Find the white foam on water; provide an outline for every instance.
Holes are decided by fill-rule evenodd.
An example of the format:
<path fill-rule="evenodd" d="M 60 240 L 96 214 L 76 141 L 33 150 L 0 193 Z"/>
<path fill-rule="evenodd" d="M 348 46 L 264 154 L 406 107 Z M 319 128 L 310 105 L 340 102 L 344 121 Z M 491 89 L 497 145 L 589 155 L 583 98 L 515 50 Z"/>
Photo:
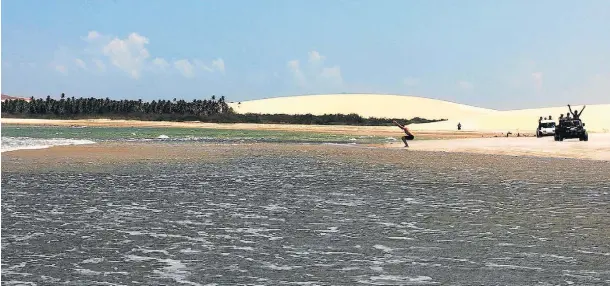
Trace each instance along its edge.
<path fill-rule="evenodd" d="M 94 264 L 96 264 L 100 263 L 104 261 L 104 258 L 90 258 L 88 259 L 84 260 L 80 263 Z"/>
<path fill-rule="evenodd" d="M 274 270 L 291 270 L 299 268 L 301 268 L 301 266 L 297 266 L 281 265 L 279 266 L 271 263 L 267 263 L 266 267 L 271 269 Z"/>
<path fill-rule="evenodd" d="M 418 285 L 435 284 L 439 284 L 432 281 L 432 278 L 427 276 L 420 276 L 414 277 L 394 275 L 381 275 L 377 276 L 371 276 L 368 281 L 358 281 L 363 284 L 386 285 L 393 285 L 398 282 L 401 285 Z"/>
<path fill-rule="evenodd" d="M 485 265 L 486 267 L 495 268 L 504 268 L 514 270 L 527 270 L 538 271 L 542 271 L 542 268 L 538 267 L 531 267 L 515 265 L 504 264 L 486 263 Z"/>
<path fill-rule="evenodd" d="M 392 236 L 388 237 L 388 239 L 395 240 L 415 240 L 414 238 L 408 237 L 407 237 Z"/>
<path fill-rule="evenodd" d="M 419 282 L 428 281 L 432 280 L 432 278 L 427 276 L 423 276 L 411 277 L 407 276 L 389 275 L 382 275 L 378 276 L 373 276 L 369 278 L 372 280 L 380 280 L 393 281 L 414 282 Z"/>
<path fill-rule="evenodd" d="M 201 284 L 195 282 L 189 281 L 186 279 L 190 274 L 185 264 L 183 264 L 181 260 L 167 259 L 158 259 L 158 261 L 168 265 L 161 270 L 154 270 L 153 272 L 159 275 L 164 278 L 172 279 L 176 282 L 180 284 L 187 284 L 196 286 Z"/>
<path fill-rule="evenodd" d="M 2 281 L 2 284 L 5 285 L 37 285 L 37 284 L 33 282 L 29 282 L 16 280 L 11 280 L 9 281 Z"/>
<path fill-rule="evenodd" d="M 133 255 L 126 255 L 125 257 L 127 261 L 135 261 L 140 262 L 154 260 L 165 264 L 166 266 L 160 269 L 153 270 L 153 274 L 154 273 L 163 278 L 173 279 L 177 284 L 185 284 L 197 286 L 201 286 L 201 284 L 187 280 L 187 279 L 190 274 L 186 265 L 182 261 L 168 258 L 162 259 L 153 257 Z"/>
<path fill-rule="evenodd" d="M 97 142 L 89 140 L 76 139 L 54 138 L 46 139 L 23 137 L 1 137 L 1 153 L 6 152 L 18 150 L 31 149 L 42 149 L 49 148 L 55 146 L 76 145 L 93 144 Z"/>
<path fill-rule="evenodd" d="M 384 252 L 392 252 L 392 248 L 382 245 L 378 245 L 380 244 L 372 246 L 376 249 L 380 250 Z"/>
<path fill-rule="evenodd" d="M 199 250 L 194 250 L 189 247 L 189 248 L 179 250 L 180 253 L 189 254 L 201 253 L 200 252 Z"/>
<path fill-rule="evenodd" d="M 167 139 L 170 137 L 168 136 L 163 134 L 161 135 L 160 135 L 156 138 L 161 139 Z"/>

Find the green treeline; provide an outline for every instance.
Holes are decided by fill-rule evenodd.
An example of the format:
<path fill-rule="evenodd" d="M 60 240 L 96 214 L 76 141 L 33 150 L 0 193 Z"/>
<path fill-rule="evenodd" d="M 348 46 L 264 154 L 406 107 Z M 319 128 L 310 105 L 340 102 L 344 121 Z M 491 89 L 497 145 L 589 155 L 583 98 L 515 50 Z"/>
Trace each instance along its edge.
<path fill-rule="evenodd" d="M 393 118 L 364 118 L 356 114 L 327 114 L 318 116 L 309 114 L 301 115 L 275 114 L 237 114 L 229 107 L 223 95 L 218 99 L 214 96 L 206 100 L 194 100 L 189 102 L 182 100 L 161 100 L 146 102 L 139 100 L 118 100 L 91 98 L 68 98 L 62 93 L 60 100 L 52 99 L 49 95 L 45 99 L 32 97 L 29 102 L 22 100 L 7 100 L 1 104 L 2 117 L 33 118 L 58 119 L 83 119 L 100 118 L 157 121 L 196 121 L 216 123 L 266 123 L 320 125 L 391 125 L 393 120 L 401 121 L 405 124 L 434 122 L 446 120 L 430 120 L 417 117 L 409 120 Z"/>

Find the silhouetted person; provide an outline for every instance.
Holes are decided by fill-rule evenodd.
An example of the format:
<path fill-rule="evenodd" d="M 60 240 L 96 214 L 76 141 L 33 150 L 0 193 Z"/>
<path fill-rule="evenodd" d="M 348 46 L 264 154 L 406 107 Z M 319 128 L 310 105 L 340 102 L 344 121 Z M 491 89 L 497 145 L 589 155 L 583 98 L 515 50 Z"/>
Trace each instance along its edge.
<path fill-rule="evenodd" d="M 394 121 L 393 122 L 394 124 L 403 130 L 406 134 L 406 136 L 401 137 L 402 140 L 405 145 L 405 147 L 409 147 L 407 140 L 412 140 L 414 139 L 414 135 L 411 133 L 407 127 L 399 124 L 398 122 Z"/>
<path fill-rule="evenodd" d="M 461 123 L 458 123 L 457 127 L 459 131 L 460 129 L 461 131 L 461 125 L 462 127 Z"/>
<path fill-rule="evenodd" d="M 566 113 L 566 120 L 570 120 L 570 113 Z"/>
<path fill-rule="evenodd" d="M 552 116 L 549 115 L 548 119 L 551 120 L 552 120 Z"/>
<path fill-rule="evenodd" d="M 580 114 L 576 108 L 573 112 L 570 105 L 568 104 L 569 109 L 572 114 L 574 119 L 581 119 L 579 118 L 582 114 L 582 113 L 584 110 L 586 106 L 586 105 L 581 109 Z"/>
<path fill-rule="evenodd" d="M 560 122 L 564 120 L 564 115 L 563 114 L 564 113 L 560 114 L 559 119 Z"/>

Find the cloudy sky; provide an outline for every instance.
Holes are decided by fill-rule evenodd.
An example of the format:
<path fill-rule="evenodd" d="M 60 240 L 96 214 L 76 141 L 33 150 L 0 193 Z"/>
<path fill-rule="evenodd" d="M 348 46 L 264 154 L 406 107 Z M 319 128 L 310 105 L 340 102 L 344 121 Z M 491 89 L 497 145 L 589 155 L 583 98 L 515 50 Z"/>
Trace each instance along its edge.
<path fill-rule="evenodd" d="M 238 0 L 98 0 L 67 1 L 53 0 L 2 0 L 2 93 L 19 96 L 55 96 L 63 92 L 70 96 L 141 99 L 176 98 L 192 99 L 223 95 L 230 101 L 316 93 L 382 93 L 423 96 L 496 109 L 506 109 L 603 103 L 610 103 L 610 0 L 565 1 L 561 0 L 459 0 L 418 1 L 414 0 L 258 0 L 254 1 Z"/>

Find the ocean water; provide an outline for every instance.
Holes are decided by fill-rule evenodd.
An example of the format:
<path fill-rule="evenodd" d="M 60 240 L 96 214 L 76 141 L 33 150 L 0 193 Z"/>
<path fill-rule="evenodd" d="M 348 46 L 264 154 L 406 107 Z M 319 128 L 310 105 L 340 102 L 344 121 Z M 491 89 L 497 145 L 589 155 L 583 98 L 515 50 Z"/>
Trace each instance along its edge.
<path fill-rule="evenodd" d="M 37 285 L 610 285 L 610 182 L 599 168 L 609 168 L 602 163 L 576 164 L 580 168 L 571 172 L 544 168 L 545 164 L 566 164 L 565 160 L 522 158 L 503 159 L 504 164 L 481 167 L 482 155 L 455 168 L 446 168 L 439 159 L 424 165 L 426 153 L 387 151 L 405 155 L 406 167 L 377 163 L 368 165 L 333 159 L 321 154 L 252 156 L 214 163 L 193 161 L 123 166 L 111 172 L 85 172 L 73 170 L 14 172 L 2 170 L 2 280 L 4 284 Z M 514 164 L 518 169 L 501 169 Z M 384 152 L 376 149 L 361 152 Z"/>
<path fill-rule="evenodd" d="M 360 144 L 394 142 L 396 138 L 372 136 L 359 136 L 309 133 L 305 132 L 263 131 L 251 130 L 231 130 L 188 128 L 134 128 L 128 127 L 124 128 L 110 127 L 62 127 L 40 126 L 11 126 L 3 125 L 2 130 L 2 152 L 24 149 L 39 149 L 62 145 L 91 144 L 97 142 L 119 141 L 134 142 L 150 141 L 155 142 L 201 142 L 224 143 L 264 142 L 299 143 L 325 143 L 348 144 Z"/>

